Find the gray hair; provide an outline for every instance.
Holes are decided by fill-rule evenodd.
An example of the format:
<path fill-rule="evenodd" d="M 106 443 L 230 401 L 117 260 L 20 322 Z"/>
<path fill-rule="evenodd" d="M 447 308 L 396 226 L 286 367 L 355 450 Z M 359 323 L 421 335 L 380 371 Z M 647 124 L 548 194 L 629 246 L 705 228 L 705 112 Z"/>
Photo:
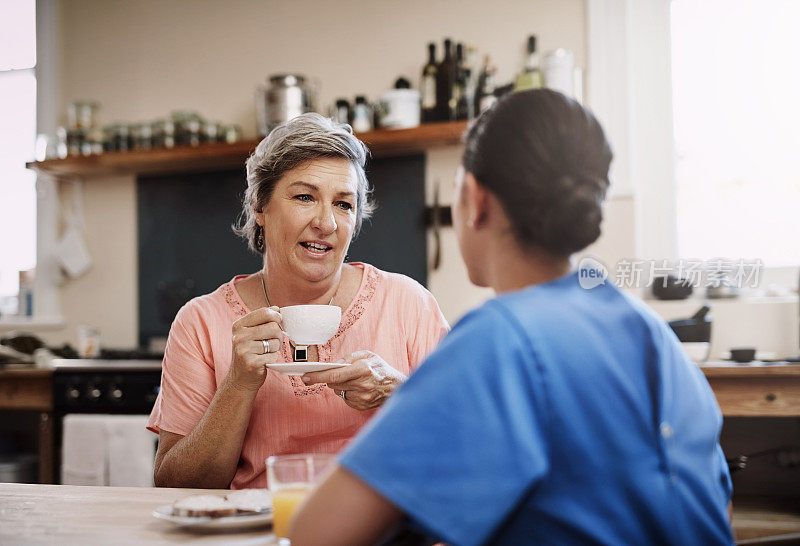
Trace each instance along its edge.
<path fill-rule="evenodd" d="M 306 113 L 277 126 L 261 141 L 246 162 L 247 187 L 243 200 L 243 208 L 238 225 L 233 226 L 234 232 L 248 241 L 249 248 L 260 255 L 264 252 L 263 238 L 259 238 L 260 228 L 256 222 L 255 213 L 263 208 L 271 198 L 278 180 L 288 171 L 307 161 L 319 158 L 342 158 L 348 160 L 356 169 L 358 180 L 356 210 L 356 223 L 353 237 L 357 236 L 364 220 L 370 217 L 375 207 L 369 198 L 371 192 L 364 168 L 369 149 L 354 135 L 350 125 L 337 123 L 316 113 Z"/>

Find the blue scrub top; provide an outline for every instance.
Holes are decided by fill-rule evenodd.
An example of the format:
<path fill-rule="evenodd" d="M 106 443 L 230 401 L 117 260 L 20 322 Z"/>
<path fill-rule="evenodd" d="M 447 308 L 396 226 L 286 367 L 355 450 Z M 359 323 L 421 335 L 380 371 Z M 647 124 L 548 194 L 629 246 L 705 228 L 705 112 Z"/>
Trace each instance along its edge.
<path fill-rule="evenodd" d="M 580 287 L 575 273 L 554 281 L 497 297 L 465 316 L 413 376 L 397 391 L 340 458 L 341 464 L 406 513 L 411 520 L 436 538 L 454 544 L 733 544 L 726 510 L 732 492 L 729 474 L 718 440 L 722 420 L 716 401 L 702 373 L 688 360 L 668 326 L 643 305 L 606 283 L 587 290 Z"/>

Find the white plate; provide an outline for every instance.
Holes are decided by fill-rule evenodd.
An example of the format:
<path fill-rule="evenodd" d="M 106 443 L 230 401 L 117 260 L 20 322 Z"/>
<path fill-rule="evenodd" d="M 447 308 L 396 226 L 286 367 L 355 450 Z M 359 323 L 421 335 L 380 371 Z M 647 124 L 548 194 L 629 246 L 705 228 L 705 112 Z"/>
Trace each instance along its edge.
<path fill-rule="evenodd" d="M 273 516 L 272 511 L 261 513 L 245 514 L 215 518 L 205 517 L 193 517 L 177 516 L 173 515 L 172 505 L 164 505 L 157 508 L 153 511 L 153 516 L 159 519 L 165 520 L 182 527 L 190 527 L 193 529 L 223 529 L 227 530 L 240 529 L 247 529 L 266 526 L 272 522 Z"/>
<path fill-rule="evenodd" d="M 282 374 L 298 376 L 306 373 L 313 372 L 322 371 L 349 366 L 349 364 L 345 363 L 313 362 L 292 362 L 290 363 L 281 363 L 267 364 L 266 367 Z"/>

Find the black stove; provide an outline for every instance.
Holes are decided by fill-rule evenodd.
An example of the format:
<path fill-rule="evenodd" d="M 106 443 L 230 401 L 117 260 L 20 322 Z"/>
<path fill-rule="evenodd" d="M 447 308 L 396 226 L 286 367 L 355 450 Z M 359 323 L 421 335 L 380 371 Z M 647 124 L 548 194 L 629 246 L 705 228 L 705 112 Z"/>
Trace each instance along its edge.
<path fill-rule="evenodd" d="M 56 413 L 102 413 L 141 414 L 150 412 L 160 389 L 161 371 L 161 360 L 58 359 L 53 361 L 53 395 L 54 409 Z"/>

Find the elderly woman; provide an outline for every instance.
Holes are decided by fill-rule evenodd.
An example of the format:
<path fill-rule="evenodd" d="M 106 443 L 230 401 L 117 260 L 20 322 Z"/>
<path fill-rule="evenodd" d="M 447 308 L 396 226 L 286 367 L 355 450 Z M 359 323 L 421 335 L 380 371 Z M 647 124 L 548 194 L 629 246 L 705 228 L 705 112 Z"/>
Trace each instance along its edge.
<path fill-rule="evenodd" d="M 384 272 L 364 263 L 344 263 L 348 248 L 371 209 L 364 167 L 367 150 L 346 125 L 339 125 L 316 114 L 305 114 L 272 130 L 247 161 L 247 190 L 244 200 L 243 225 L 237 230 L 263 258 L 263 269 L 255 274 L 238 276 L 212 293 L 193 299 L 179 311 L 172 326 L 164 356 L 161 390 L 147 427 L 160 435 L 154 477 L 157 486 L 224 488 L 266 487 L 265 459 L 272 455 L 306 452 L 337 453 L 443 337 L 448 327 L 433 296 L 416 282 L 402 275 Z M 327 343 L 298 351 L 282 333 L 280 307 L 302 304 L 336 305 L 343 310 L 339 330 Z M 295 359 L 330 362 L 343 359 L 351 365 L 344 368 L 307 374 L 301 378 L 282 375 L 264 366 Z"/>
<path fill-rule="evenodd" d="M 706 381 L 662 320 L 608 283 L 596 285 L 596 273 L 570 272 L 570 257 L 598 238 L 612 152 L 595 117 L 575 101 L 547 89 L 509 95 L 485 113 L 468 132 L 454 203 L 454 228 L 472 282 L 494 288 L 500 295 L 463 318 L 432 355 L 343 454 L 340 464 L 304 505 L 290 530 L 292 546 L 375 543 L 405 514 L 418 530 L 452 544 L 732 544 L 726 511 L 731 491 L 729 473 L 718 442 L 722 416 Z"/>

